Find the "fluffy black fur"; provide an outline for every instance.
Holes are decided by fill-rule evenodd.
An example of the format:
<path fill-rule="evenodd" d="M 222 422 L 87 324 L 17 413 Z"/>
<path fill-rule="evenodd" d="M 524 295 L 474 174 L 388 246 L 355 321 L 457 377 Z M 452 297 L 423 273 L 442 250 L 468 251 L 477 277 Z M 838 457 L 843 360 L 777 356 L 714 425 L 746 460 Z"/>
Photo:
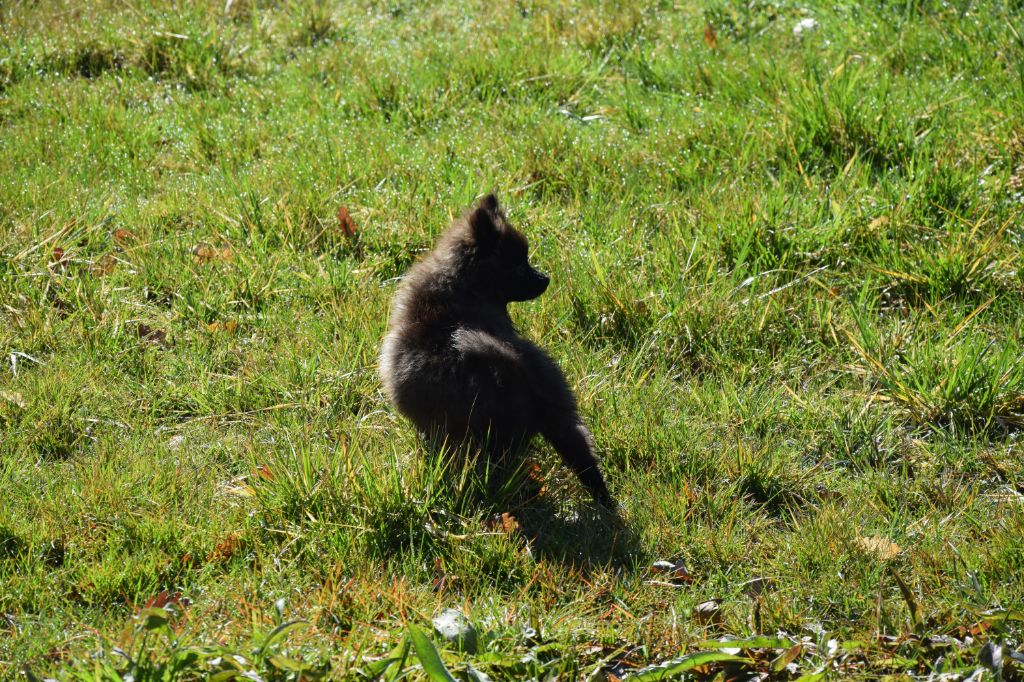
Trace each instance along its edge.
<path fill-rule="evenodd" d="M 592 437 L 578 415 L 575 399 L 560 369 L 543 350 L 517 333 L 507 311 L 508 302 L 533 300 L 546 290 L 550 279 L 529 264 L 525 237 L 509 225 L 494 195 L 489 195 L 441 236 L 434 250 L 408 272 L 394 299 L 388 332 L 383 343 L 379 366 L 384 386 L 395 407 L 432 440 L 458 444 L 469 440 L 483 447 L 488 456 L 499 462 L 522 451 L 537 433 L 543 434 L 600 504 L 615 507 L 595 457 Z"/>

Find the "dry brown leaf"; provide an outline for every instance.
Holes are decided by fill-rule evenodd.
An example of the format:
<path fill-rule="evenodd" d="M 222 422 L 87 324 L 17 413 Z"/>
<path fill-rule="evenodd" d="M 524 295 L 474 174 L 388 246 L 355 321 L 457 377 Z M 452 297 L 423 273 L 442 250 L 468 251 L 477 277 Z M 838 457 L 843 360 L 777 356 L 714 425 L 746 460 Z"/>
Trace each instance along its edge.
<path fill-rule="evenodd" d="M 654 562 L 651 567 L 652 571 L 663 575 L 671 581 L 688 584 L 693 582 L 693 577 L 682 561 L 672 561 L 660 560 Z"/>
<path fill-rule="evenodd" d="M 434 560 L 432 587 L 436 592 L 444 592 L 450 589 L 460 581 L 458 576 L 447 572 L 443 560 L 439 557 Z"/>
<path fill-rule="evenodd" d="M 495 514 L 484 520 L 483 527 L 490 532 L 503 532 L 507 534 L 511 534 L 517 532 L 520 528 L 519 523 L 515 516 L 507 512 L 499 514 Z"/>
<path fill-rule="evenodd" d="M 113 254 L 105 254 L 95 261 L 91 269 L 92 273 L 99 277 L 107 276 L 113 273 L 117 265 L 117 261 Z"/>
<path fill-rule="evenodd" d="M 357 233 L 357 229 L 355 223 L 346 207 L 340 206 L 337 213 L 337 217 L 339 229 L 345 237 L 350 239 L 355 237 Z"/>
<path fill-rule="evenodd" d="M 519 530 L 519 523 L 515 516 L 504 511 L 501 515 L 501 527 L 506 534 L 511 534 Z"/>
<path fill-rule="evenodd" d="M 548 488 L 544 478 L 544 469 L 537 463 L 533 461 L 529 461 L 526 466 L 526 479 L 536 486 L 536 497 L 544 497 L 548 492 Z"/>
<path fill-rule="evenodd" d="M 753 599 L 760 597 L 765 591 L 771 591 L 775 589 L 775 584 L 773 579 L 759 576 L 751 579 L 741 584 L 740 586 L 744 594 Z"/>
<path fill-rule="evenodd" d="M 217 321 L 206 324 L 207 331 L 211 333 L 216 333 L 222 331 L 227 334 L 230 335 L 234 334 L 237 329 L 237 322 L 234 320 L 228 320 L 223 322 Z"/>
<path fill-rule="evenodd" d="M 60 247 L 55 247 L 52 252 L 51 257 L 51 262 L 49 266 L 51 270 L 58 270 L 62 271 L 66 270 L 70 262 L 70 258 L 66 253 L 64 249 Z"/>
<path fill-rule="evenodd" d="M 134 241 L 135 237 L 134 233 L 124 228 L 119 228 L 113 231 L 113 236 L 114 242 L 119 246 L 123 246 L 129 242 Z"/>
<path fill-rule="evenodd" d="M 139 323 L 137 327 L 137 334 L 141 340 L 157 344 L 163 346 L 167 346 L 167 333 L 162 330 L 153 328 L 143 323 Z"/>
<path fill-rule="evenodd" d="M 543 482 L 543 469 L 537 462 L 530 461 L 527 466 L 527 476 L 531 481 L 538 482 Z"/>
<path fill-rule="evenodd" d="M 701 625 L 705 625 L 718 626 L 722 624 L 721 604 L 723 600 L 717 599 L 713 599 L 701 603 L 694 606 L 691 614 L 693 621 Z"/>
<path fill-rule="evenodd" d="M 899 545 L 881 536 L 870 536 L 868 537 L 860 537 L 854 542 L 862 551 L 871 554 L 884 561 L 887 561 L 897 556 L 902 551 Z"/>
<path fill-rule="evenodd" d="M 23 397 L 20 393 L 13 391 L 0 391 L 0 401 L 10 403 L 19 408 L 23 409 L 27 407 L 27 404 Z"/>
<path fill-rule="evenodd" d="M 179 610 L 189 605 L 190 601 L 186 598 L 183 598 L 180 592 L 175 592 L 163 590 L 146 601 L 143 608 L 164 608 L 168 606 L 177 607 Z"/>
<path fill-rule="evenodd" d="M 198 264 L 209 262 L 213 258 L 214 254 L 213 248 L 204 244 L 197 245 L 192 248 L 193 260 Z"/>
<path fill-rule="evenodd" d="M 207 244 L 198 244 L 192 248 L 193 259 L 195 263 L 200 264 L 208 263 L 215 260 L 220 261 L 229 262 L 234 259 L 233 251 L 229 245 L 225 245 L 219 248 L 214 247 Z"/>
<path fill-rule="evenodd" d="M 222 563 L 230 559 L 238 553 L 241 549 L 243 544 L 239 535 L 235 533 L 229 533 L 224 539 L 219 542 L 207 557 L 207 563 Z"/>
<path fill-rule="evenodd" d="M 709 48 L 716 49 L 717 47 L 717 35 L 712 24 L 708 22 L 705 27 L 704 32 L 704 42 Z"/>

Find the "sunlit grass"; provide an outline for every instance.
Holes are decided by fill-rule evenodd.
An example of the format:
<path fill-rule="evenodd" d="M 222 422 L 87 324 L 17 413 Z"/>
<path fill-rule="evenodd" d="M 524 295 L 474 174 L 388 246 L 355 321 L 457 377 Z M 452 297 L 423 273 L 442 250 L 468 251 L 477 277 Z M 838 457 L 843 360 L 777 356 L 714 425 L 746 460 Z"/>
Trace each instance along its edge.
<path fill-rule="evenodd" d="M 1019 3 L 583 3 L 229 3 L 12 2 L 0 5 L 0 675 L 82 679 L 183 679 L 251 672 L 267 679 L 432 675 L 419 631 L 443 608 L 462 608 L 478 630 L 483 650 L 471 655 L 434 638 L 444 664 L 464 679 L 576 678 L 625 672 L 672 659 L 678 674 L 742 670 L 787 678 L 828 668 L 843 676 L 991 669 L 997 644 L 1008 671 L 1021 640 L 1024 510 L 1019 436 L 1024 423 L 1022 227 L 1024 56 Z M 432 455 L 383 398 L 374 366 L 396 280 L 465 205 L 494 189 L 554 282 L 546 296 L 510 311 L 524 332 L 551 350 L 575 389 L 624 519 L 601 514 L 544 444 L 510 477 L 458 450 Z M 750 638 L 728 662 L 706 639 L 725 635 Z"/>

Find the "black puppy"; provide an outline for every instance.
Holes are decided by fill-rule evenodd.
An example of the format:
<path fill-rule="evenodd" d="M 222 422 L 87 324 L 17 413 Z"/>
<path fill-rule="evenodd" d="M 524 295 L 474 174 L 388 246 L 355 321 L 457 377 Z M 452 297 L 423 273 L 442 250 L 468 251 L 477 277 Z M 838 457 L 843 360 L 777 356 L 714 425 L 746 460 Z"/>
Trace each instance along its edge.
<path fill-rule="evenodd" d="M 483 447 L 488 456 L 499 462 L 522 451 L 536 433 L 544 435 L 599 503 L 611 508 L 615 506 L 596 461 L 592 437 L 578 415 L 575 399 L 560 369 L 540 348 L 517 333 L 506 309 L 508 302 L 534 299 L 546 290 L 550 278 L 529 265 L 526 238 L 509 225 L 494 195 L 488 195 L 467 215 L 459 219 L 441 236 L 434 250 L 408 272 L 395 297 L 379 365 L 384 387 L 397 409 L 433 441 L 455 444 L 470 440 Z"/>

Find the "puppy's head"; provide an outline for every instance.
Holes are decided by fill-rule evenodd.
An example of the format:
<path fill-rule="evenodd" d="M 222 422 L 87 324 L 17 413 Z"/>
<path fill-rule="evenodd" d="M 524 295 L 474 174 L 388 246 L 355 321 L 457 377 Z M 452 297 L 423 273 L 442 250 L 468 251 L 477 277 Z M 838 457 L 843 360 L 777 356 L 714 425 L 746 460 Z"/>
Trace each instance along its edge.
<path fill-rule="evenodd" d="M 550 278 L 533 267 L 528 261 L 528 244 L 523 234 L 509 225 L 494 195 L 490 194 L 483 198 L 467 219 L 475 248 L 475 267 L 481 287 L 502 302 L 531 300 L 541 295 L 549 285 Z"/>
<path fill-rule="evenodd" d="M 526 238 L 518 231 L 509 225 L 494 195 L 489 193 L 466 217 L 462 241 L 465 248 L 463 263 L 466 273 L 476 289 L 488 297 L 501 303 L 530 300 L 541 295 L 549 285 L 550 278 L 530 265 L 528 258 L 528 246 Z"/>

